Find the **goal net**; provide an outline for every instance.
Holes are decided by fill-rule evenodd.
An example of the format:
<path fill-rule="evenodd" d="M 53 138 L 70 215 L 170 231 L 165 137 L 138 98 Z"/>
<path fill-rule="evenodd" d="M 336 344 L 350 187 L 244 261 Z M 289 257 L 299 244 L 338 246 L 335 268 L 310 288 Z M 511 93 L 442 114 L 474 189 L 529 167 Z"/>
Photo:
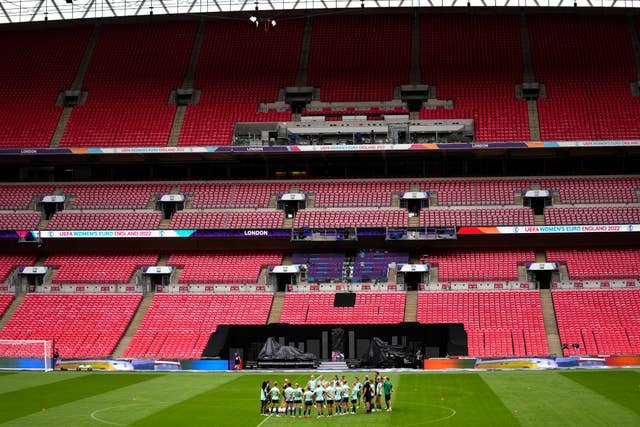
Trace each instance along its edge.
<path fill-rule="evenodd" d="M 52 341 L 46 340 L 0 340 L 0 370 L 36 370 L 49 371 L 53 370 L 53 345 Z"/>

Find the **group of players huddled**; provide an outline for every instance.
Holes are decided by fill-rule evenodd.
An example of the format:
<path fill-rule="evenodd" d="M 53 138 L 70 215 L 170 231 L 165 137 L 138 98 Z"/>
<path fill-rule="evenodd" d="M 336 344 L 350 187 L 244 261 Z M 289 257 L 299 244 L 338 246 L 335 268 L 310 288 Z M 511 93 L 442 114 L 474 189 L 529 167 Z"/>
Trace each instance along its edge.
<path fill-rule="evenodd" d="M 283 414 L 294 417 L 303 418 L 310 418 L 315 406 L 317 418 L 324 417 L 326 407 L 326 416 L 331 416 L 355 414 L 364 401 L 364 408 L 367 413 L 383 410 L 381 400 L 383 395 L 387 412 L 392 412 L 391 397 L 393 386 L 388 376 L 382 377 L 376 372 L 372 379 L 365 375 L 362 383 L 356 376 L 350 386 L 344 375 L 340 378 L 336 375 L 331 380 L 327 380 L 321 375 L 317 378 L 312 374 L 306 385 L 302 386 L 298 383 L 293 384 L 285 378 L 280 389 L 278 382 L 267 380 L 262 383 L 260 394 L 261 398 L 261 414 L 266 416 Z"/>

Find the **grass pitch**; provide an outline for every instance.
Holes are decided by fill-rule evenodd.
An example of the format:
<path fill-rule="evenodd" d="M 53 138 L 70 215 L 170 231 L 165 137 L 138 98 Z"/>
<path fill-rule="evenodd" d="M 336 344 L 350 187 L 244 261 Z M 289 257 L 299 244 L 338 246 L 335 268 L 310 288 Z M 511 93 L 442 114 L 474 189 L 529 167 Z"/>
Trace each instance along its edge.
<path fill-rule="evenodd" d="M 375 425 L 401 427 L 422 426 L 640 426 L 640 370 L 610 370 L 582 371 L 536 371 L 461 373 L 390 373 L 394 386 L 393 411 L 326 418 L 297 419 L 284 416 L 267 418 L 259 414 L 259 387 L 264 378 L 281 381 L 287 376 L 293 382 L 307 383 L 308 374 L 275 373 L 267 374 L 245 373 L 82 373 L 70 372 L 38 373 L 34 372 L 0 373 L 0 424 L 15 426 L 246 426 L 258 427 L 293 426 L 343 426 L 354 427 Z M 346 372 L 349 382 L 356 375 L 363 377 L 363 373 Z"/>

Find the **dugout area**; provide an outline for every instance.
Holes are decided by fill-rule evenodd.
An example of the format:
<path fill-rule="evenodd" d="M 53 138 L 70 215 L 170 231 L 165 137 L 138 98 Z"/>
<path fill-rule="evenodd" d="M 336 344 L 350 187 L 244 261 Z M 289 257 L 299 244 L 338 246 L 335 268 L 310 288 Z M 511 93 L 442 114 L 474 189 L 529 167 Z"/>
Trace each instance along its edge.
<path fill-rule="evenodd" d="M 467 335 L 462 324 L 423 324 L 417 323 L 338 325 L 295 325 L 278 323 L 265 325 L 220 325 L 212 335 L 201 357 L 228 359 L 236 352 L 241 354 L 246 365 L 258 360 L 259 353 L 268 338 L 273 337 L 279 344 L 295 347 L 303 352 L 312 353 L 320 360 L 332 360 L 332 352 L 341 352 L 347 361 L 365 361 L 373 339 L 378 338 L 393 346 L 404 347 L 411 356 L 415 354 L 415 350 L 420 347 L 426 349 L 424 357 L 467 356 Z M 394 360 L 394 367 L 413 366 L 412 357 L 410 361 Z"/>

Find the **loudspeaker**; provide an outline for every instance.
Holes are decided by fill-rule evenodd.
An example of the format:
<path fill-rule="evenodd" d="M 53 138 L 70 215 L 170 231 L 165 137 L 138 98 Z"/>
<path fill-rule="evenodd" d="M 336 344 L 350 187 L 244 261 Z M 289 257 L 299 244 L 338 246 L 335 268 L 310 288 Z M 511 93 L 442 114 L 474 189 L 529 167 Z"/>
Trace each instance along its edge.
<path fill-rule="evenodd" d="M 355 306 L 356 298 L 356 293 L 336 293 L 334 299 L 334 307 L 351 307 Z"/>

